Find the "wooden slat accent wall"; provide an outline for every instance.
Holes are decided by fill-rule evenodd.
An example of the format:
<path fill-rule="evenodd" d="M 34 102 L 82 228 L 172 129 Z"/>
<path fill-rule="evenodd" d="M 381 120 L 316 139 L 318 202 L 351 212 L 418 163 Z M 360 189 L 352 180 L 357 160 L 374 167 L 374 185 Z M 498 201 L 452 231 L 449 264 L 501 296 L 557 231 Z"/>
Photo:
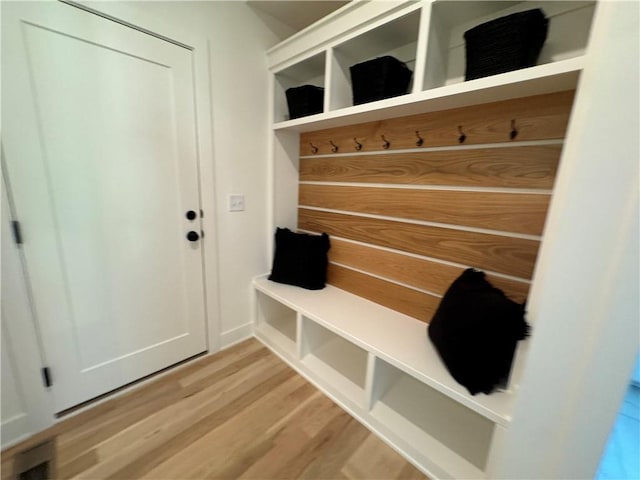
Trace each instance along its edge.
<path fill-rule="evenodd" d="M 507 236 L 410 223 L 399 220 L 388 220 L 299 208 L 298 225 L 300 229 L 316 232 L 326 232 L 331 235 L 411 253 L 464 264 L 522 278 L 531 278 L 540 241 Z"/>
<path fill-rule="evenodd" d="M 331 284 L 426 322 L 430 320 L 448 286 L 465 268 L 472 267 L 484 270 L 491 282 L 518 302 L 526 300 L 538 252 L 574 94 L 570 91 L 362 124 L 301 134 L 298 227 L 301 231 L 330 233 L 332 243 L 328 280 Z M 417 132 L 424 139 L 421 146 L 416 146 Z M 391 144 L 383 149 L 382 136 Z M 513 127 L 518 131 L 513 140 L 510 134 Z M 358 153 L 355 149 L 356 141 L 363 146 Z M 464 142 L 460 142 L 460 131 L 465 134 Z M 331 142 L 339 148 L 332 153 Z"/>
<path fill-rule="evenodd" d="M 303 157 L 300 161 L 300 181 L 352 182 L 415 185 L 439 185 L 481 187 L 551 189 L 556 173 L 561 150 L 561 145 L 545 145 L 541 146 L 526 146 L 515 148 L 480 148 L 474 149 L 396 153 L 387 153 L 375 155 L 316 157 Z"/>
<path fill-rule="evenodd" d="M 387 188 L 383 190 L 367 187 L 358 187 L 302 184 L 299 191 L 299 204 L 309 206 L 419 220 L 452 224 L 537 235 L 541 236 L 549 201 L 549 195 L 484 192 L 398 189 Z"/>
<path fill-rule="evenodd" d="M 516 138 L 520 141 L 555 139 L 563 138 L 566 130 L 575 91 L 567 91 L 556 93 L 523 98 L 443 111 L 434 112 L 354 125 L 349 127 L 340 127 L 305 133 L 300 140 L 300 156 L 313 155 L 313 146 L 318 148 L 317 154 L 352 153 L 356 151 L 356 141 L 362 145 L 361 152 L 370 152 L 383 150 L 384 139 L 389 142 L 388 150 L 415 148 L 417 139 L 416 131 L 424 141 L 422 147 L 459 146 L 461 133 L 465 135 L 463 145 L 507 142 L 511 140 L 512 122 L 518 132 Z M 333 145 L 338 146 L 338 152 L 333 152 Z"/>

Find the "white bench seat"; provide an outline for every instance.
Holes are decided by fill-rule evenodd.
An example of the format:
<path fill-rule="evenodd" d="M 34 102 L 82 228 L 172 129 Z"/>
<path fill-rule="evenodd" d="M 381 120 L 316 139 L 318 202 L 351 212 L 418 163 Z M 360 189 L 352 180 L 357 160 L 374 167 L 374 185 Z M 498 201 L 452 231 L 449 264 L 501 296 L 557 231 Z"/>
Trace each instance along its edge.
<path fill-rule="evenodd" d="M 254 279 L 256 294 L 255 335 L 301 373 L 429 475 L 447 478 L 483 478 L 486 467 L 485 463 L 495 426 L 508 427 L 514 395 L 508 392 L 472 396 L 450 376 L 427 336 L 425 323 L 330 285 L 322 290 L 313 291 L 269 281 L 266 275 Z"/>

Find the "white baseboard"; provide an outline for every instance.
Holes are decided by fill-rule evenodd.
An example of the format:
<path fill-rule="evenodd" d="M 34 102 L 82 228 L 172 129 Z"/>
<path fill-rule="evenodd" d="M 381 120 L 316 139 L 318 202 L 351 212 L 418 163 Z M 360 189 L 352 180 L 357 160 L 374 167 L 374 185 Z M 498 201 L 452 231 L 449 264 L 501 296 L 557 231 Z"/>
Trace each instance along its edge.
<path fill-rule="evenodd" d="M 27 414 L 21 413 L 8 419 L 3 420 L 0 426 L 1 434 L 1 447 L 3 450 L 18 443 L 28 437 L 32 433 L 30 427 Z"/>
<path fill-rule="evenodd" d="M 231 347 L 235 344 L 245 340 L 249 338 L 253 337 L 253 323 L 249 323 L 221 333 L 220 340 L 221 350 Z"/>

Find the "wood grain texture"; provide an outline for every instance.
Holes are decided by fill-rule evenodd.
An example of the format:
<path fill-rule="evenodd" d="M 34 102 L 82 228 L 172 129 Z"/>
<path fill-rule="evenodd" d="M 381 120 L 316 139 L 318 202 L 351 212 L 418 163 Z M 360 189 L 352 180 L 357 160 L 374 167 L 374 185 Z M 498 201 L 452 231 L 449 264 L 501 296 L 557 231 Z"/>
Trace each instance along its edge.
<path fill-rule="evenodd" d="M 426 293 L 417 291 L 412 289 L 334 264 L 329 264 L 327 282 L 332 285 L 379 304 L 427 323 L 430 321 L 440 302 L 440 298 Z"/>
<path fill-rule="evenodd" d="M 319 233 L 325 232 L 331 235 L 361 242 L 439 259 L 451 261 L 483 269 L 527 279 L 531 278 L 539 245 L 539 241 L 496 235 L 463 231 L 445 228 L 421 225 L 342 214 L 325 212 L 301 208 L 298 217 L 298 228 Z"/>
<path fill-rule="evenodd" d="M 330 261 L 349 267 L 357 269 L 423 290 L 427 290 L 439 295 L 443 295 L 451 283 L 464 271 L 464 267 L 459 267 L 419 258 L 403 254 L 332 238 L 329 254 Z M 526 282 L 520 282 L 488 274 L 487 279 L 495 286 L 503 290 L 508 297 L 520 303 L 524 302 L 527 297 L 530 285 Z"/>
<path fill-rule="evenodd" d="M 460 145 L 460 132 L 465 133 L 464 145 L 509 142 L 512 122 L 515 121 L 515 126 L 518 133 L 515 139 L 519 141 L 564 138 L 575 91 L 566 91 L 447 110 L 329 129 L 303 133 L 300 138 L 300 156 L 312 155 L 312 145 L 318 148 L 317 154 L 332 154 L 332 142 L 339 147 L 338 153 L 356 152 L 354 138 L 361 144 L 363 152 L 384 150 L 382 135 L 390 143 L 389 150 L 399 149 L 416 148 L 417 130 L 423 139 L 423 147 L 446 146 Z"/>
<path fill-rule="evenodd" d="M 255 340 L 249 340 L 218 354 L 199 359 L 137 389 L 61 422 L 39 438 L 55 438 L 57 469 L 53 478 L 133 479 L 144 478 L 208 478 L 225 479 L 248 478 L 274 479 L 295 478 L 407 478 L 424 479 L 423 475 Z M 31 445 L 32 439 L 2 452 L 2 479 L 16 478 L 12 469 L 14 455 Z M 360 449 L 367 444 L 367 453 L 381 459 L 371 466 Z"/>
<path fill-rule="evenodd" d="M 392 217 L 482 228 L 502 231 L 536 235 L 542 235 L 550 195 L 436 190 L 425 190 L 300 184 L 299 189 L 299 205 L 351 212 L 374 214 Z"/>
<path fill-rule="evenodd" d="M 300 181 L 349 182 L 418 185 L 432 185 L 542 189 L 552 189 L 561 152 L 561 145 L 548 145 L 546 146 L 522 146 L 506 148 L 487 148 L 409 153 L 389 153 L 374 155 L 348 156 L 300 159 Z"/>

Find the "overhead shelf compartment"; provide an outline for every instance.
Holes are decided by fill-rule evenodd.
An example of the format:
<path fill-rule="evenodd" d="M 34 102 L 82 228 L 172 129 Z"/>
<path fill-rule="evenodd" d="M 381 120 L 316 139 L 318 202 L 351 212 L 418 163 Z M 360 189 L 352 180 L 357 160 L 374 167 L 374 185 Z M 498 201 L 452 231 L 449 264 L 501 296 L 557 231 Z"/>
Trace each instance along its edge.
<path fill-rule="evenodd" d="M 539 56 L 536 67 L 584 56 L 595 6 L 595 2 L 565 1 L 536 1 L 514 2 L 488 1 L 484 2 L 472 1 L 434 1 L 431 10 L 423 90 L 427 90 L 464 82 L 465 70 L 465 44 L 464 33 L 472 28 L 489 21 L 515 13 L 540 8 L 549 20 L 549 26 L 546 39 Z"/>
<path fill-rule="evenodd" d="M 326 56 L 325 52 L 321 52 L 280 71 L 274 75 L 274 119 L 277 121 L 286 121 L 290 119 L 290 115 L 287 102 L 286 91 L 290 88 L 299 87 L 305 85 L 310 85 L 323 88 L 325 87 L 325 60 Z"/>
<path fill-rule="evenodd" d="M 332 48 L 331 79 L 329 97 L 330 111 L 338 110 L 353 106 L 353 86 L 350 68 L 355 65 L 381 57 L 390 56 L 405 64 L 411 71 L 415 73 L 416 53 L 420 14 L 420 10 L 415 10 L 378 27 L 367 31 Z M 412 81 L 408 86 L 407 93 L 412 92 Z"/>
<path fill-rule="evenodd" d="M 387 16 L 381 19 L 380 5 L 349 6 L 345 18 L 351 18 L 359 8 L 366 17 L 366 9 L 377 14 L 339 35 L 325 33 L 326 42 L 310 49 L 311 55 L 272 70 L 275 80 L 273 129 L 280 130 L 307 131 L 405 115 L 574 89 L 582 69 L 595 7 L 594 1 L 457 1 L 444 0 L 429 2 L 389 2 Z M 549 29 L 536 66 L 464 82 L 465 64 L 464 32 L 482 23 L 514 13 L 540 7 L 549 19 Z M 406 63 L 413 72 L 413 80 L 407 94 L 360 105 L 353 106 L 353 90 L 349 68 L 358 63 L 388 54 Z M 325 90 L 325 107 L 323 113 L 293 120 L 288 119 L 284 90 L 295 83 L 323 83 Z M 293 50 L 292 44 L 287 42 L 283 49 Z M 277 47 L 271 54 L 277 56 Z"/>
<path fill-rule="evenodd" d="M 584 62 L 584 56 L 570 59 L 465 82 L 448 85 L 407 95 L 341 109 L 310 117 L 275 123 L 272 129 L 305 132 L 403 116 L 443 110 L 556 92 L 571 90 L 576 88 Z"/>

